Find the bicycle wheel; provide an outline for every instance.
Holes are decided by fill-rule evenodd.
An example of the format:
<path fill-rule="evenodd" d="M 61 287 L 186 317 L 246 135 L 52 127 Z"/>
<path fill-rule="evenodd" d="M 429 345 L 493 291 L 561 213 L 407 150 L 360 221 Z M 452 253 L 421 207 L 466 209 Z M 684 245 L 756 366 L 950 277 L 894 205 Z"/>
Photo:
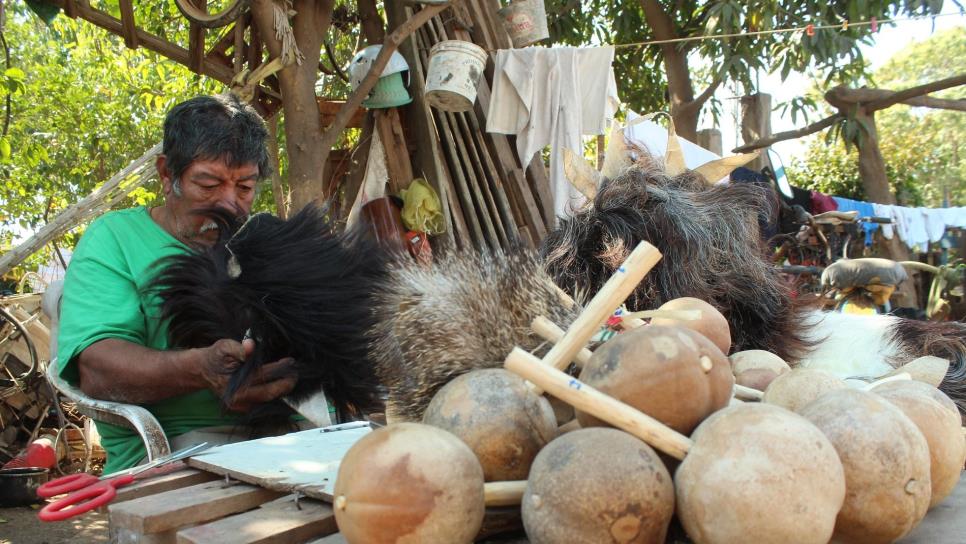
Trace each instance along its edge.
<path fill-rule="evenodd" d="M 21 390 L 26 382 L 35 376 L 39 362 L 36 348 L 24 325 L 5 308 L 0 305 L 0 350 L 0 399 Z M 23 342 L 26 346 L 26 355 L 20 350 L 19 356 L 14 354 L 10 344 L 15 342 Z M 12 363 L 11 358 L 16 359 L 16 364 Z"/>

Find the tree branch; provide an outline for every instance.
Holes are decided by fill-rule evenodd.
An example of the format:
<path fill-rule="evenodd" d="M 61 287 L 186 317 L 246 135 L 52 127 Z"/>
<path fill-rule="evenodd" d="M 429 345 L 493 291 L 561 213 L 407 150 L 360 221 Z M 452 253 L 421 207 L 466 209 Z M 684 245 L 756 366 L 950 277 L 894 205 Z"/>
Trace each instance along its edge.
<path fill-rule="evenodd" d="M 891 99 L 896 92 L 891 90 L 868 88 L 848 89 L 844 88 L 836 92 L 836 98 L 845 103 L 849 102 L 854 103 L 864 104 L 887 99 Z M 966 111 L 966 99 L 944 99 L 927 96 L 917 96 L 900 102 L 900 103 L 911 106 Z"/>
<path fill-rule="evenodd" d="M 837 113 L 800 129 L 782 132 L 773 135 L 769 137 L 745 144 L 732 150 L 733 153 L 743 153 L 766 147 L 778 142 L 797 138 L 811 134 L 827 128 L 844 117 L 841 113 Z"/>
<path fill-rule="evenodd" d="M 918 96 L 924 95 L 941 90 L 966 84 L 966 73 L 900 91 L 890 97 L 871 102 L 865 105 L 865 109 L 870 112 L 887 108 L 893 105 Z"/>
<path fill-rule="evenodd" d="M 417 29 L 449 6 L 449 2 L 443 4 L 426 6 L 387 36 L 379 53 L 373 62 L 368 73 L 357 88 L 351 94 L 334 119 L 330 127 L 326 130 L 320 143 L 320 147 L 326 155 L 329 150 L 336 142 L 354 113 L 360 106 L 380 77 L 393 52 L 397 50 L 400 44 Z"/>
<path fill-rule="evenodd" d="M 712 82 L 702 93 L 693 100 L 683 105 L 681 110 L 688 111 L 694 109 L 699 109 L 709 100 L 724 81 L 723 75 L 718 75 Z"/>

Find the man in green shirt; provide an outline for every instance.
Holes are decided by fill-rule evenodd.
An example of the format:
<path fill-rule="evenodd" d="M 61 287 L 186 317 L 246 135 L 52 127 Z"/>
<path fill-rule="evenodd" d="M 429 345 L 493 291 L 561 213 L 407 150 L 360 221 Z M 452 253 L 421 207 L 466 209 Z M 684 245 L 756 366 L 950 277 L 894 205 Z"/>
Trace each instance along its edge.
<path fill-rule="evenodd" d="M 293 360 L 285 359 L 263 366 L 247 388 L 236 394 L 226 413 L 220 402 L 229 374 L 255 347 L 251 340 L 222 339 L 203 349 L 168 350 L 166 324 L 159 319 L 158 301 L 143 290 L 151 275 L 149 268 L 159 258 L 199 246 L 212 245 L 218 238 L 217 224 L 195 212 L 216 206 L 241 217 L 250 213 L 257 182 L 271 174 L 265 144 L 267 130 L 255 110 L 231 95 L 193 98 L 174 107 L 165 119 L 163 150 L 156 162 L 164 196 L 164 205 L 152 208 L 142 207 L 108 213 L 92 223 L 77 246 L 67 272 L 61 306 L 58 347 L 61 375 L 93 398 L 143 405 L 156 416 L 169 439 L 197 429 L 238 425 L 240 412 L 288 393 L 295 384 Z M 108 454 L 105 474 L 136 465 L 147 454 L 135 431 L 97 421 L 102 444 Z"/>

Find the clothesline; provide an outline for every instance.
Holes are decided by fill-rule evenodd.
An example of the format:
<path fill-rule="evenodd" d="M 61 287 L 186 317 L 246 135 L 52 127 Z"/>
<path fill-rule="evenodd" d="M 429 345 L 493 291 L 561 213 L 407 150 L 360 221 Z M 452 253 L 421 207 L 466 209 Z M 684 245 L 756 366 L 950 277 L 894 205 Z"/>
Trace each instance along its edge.
<path fill-rule="evenodd" d="M 878 204 L 838 197 L 825 195 L 816 191 L 810 191 L 811 213 L 819 213 L 832 210 L 845 211 L 857 211 L 861 217 L 878 217 L 891 220 L 891 224 L 879 224 L 871 222 L 863 222 L 862 227 L 865 232 L 865 242 L 867 246 L 872 244 L 873 233 L 881 228 L 881 232 L 886 239 L 892 239 L 895 234 L 909 247 L 919 246 L 925 248 L 928 244 L 940 241 L 948 228 L 966 228 L 966 207 L 933 208 Z"/>
<path fill-rule="evenodd" d="M 954 13 L 943 13 L 931 15 L 889 18 L 880 20 L 875 17 L 862 21 L 853 21 L 845 20 L 841 23 L 817 24 L 810 24 L 803 26 L 723 34 L 711 34 L 659 40 L 653 40 L 620 44 L 593 44 L 597 46 L 611 46 L 617 49 L 634 48 L 646 46 L 696 41 L 725 39 L 787 33 L 801 32 L 812 33 L 816 30 L 836 29 L 847 30 L 851 27 L 871 27 L 872 32 L 876 32 L 880 24 L 931 19 L 954 16 L 961 17 L 966 14 L 958 12 Z M 487 49 L 487 52 L 493 53 L 499 49 Z"/>
<path fill-rule="evenodd" d="M 851 22 L 846 20 L 841 23 L 816 25 L 810 24 L 804 26 L 756 31 L 738 33 L 703 35 L 661 40 L 654 40 L 623 44 L 612 44 L 616 48 L 625 48 L 674 43 L 718 39 L 776 34 L 829 29 L 839 29 L 846 30 L 850 27 L 871 26 L 874 33 L 879 24 L 894 22 L 908 21 L 951 16 L 963 16 L 963 13 L 946 13 L 926 16 L 907 17 L 878 20 L 875 16 L 869 20 Z"/>

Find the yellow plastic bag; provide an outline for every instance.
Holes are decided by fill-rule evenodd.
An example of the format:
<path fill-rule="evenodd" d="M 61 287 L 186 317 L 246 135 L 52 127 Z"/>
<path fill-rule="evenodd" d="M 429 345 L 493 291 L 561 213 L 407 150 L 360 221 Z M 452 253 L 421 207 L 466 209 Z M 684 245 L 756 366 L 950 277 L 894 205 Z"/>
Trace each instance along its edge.
<path fill-rule="evenodd" d="M 414 231 L 424 232 L 428 234 L 438 234 L 444 231 L 441 201 L 432 187 L 423 178 L 417 178 L 410 184 L 409 188 L 400 190 L 404 205 L 401 214 L 402 220 L 407 229 Z"/>

